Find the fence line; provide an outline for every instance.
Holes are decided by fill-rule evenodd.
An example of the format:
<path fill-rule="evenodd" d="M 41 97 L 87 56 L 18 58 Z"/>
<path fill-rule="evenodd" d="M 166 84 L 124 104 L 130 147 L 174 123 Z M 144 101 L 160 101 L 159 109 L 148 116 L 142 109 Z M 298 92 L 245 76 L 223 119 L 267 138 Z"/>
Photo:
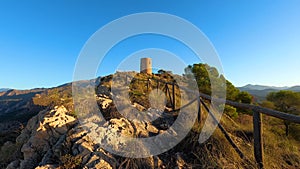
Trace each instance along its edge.
<path fill-rule="evenodd" d="M 175 102 L 176 93 L 175 87 L 186 91 L 187 92 L 191 92 L 195 94 L 194 91 L 182 86 L 180 86 L 175 82 L 177 81 L 169 82 L 158 79 L 153 78 L 141 79 L 133 77 L 136 80 L 143 81 L 147 81 L 147 90 L 149 90 L 150 84 L 150 79 L 157 82 L 157 91 L 159 87 L 159 83 L 163 83 L 166 91 L 166 95 L 168 95 L 171 103 L 173 112 L 177 111 L 192 104 L 193 102 L 198 101 L 198 121 L 201 122 L 201 104 L 212 118 L 216 122 L 218 122 L 215 117 L 212 112 L 205 103 L 204 100 L 212 101 L 226 104 L 238 108 L 245 110 L 251 110 L 253 113 L 253 125 L 254 147 L 254 155 L 257 165 L 260 169 L 264 168 L 264 156 L 263 149 L 262 114 L 263 114 L 284 120 L 300 124 L 300 116 L 295 115 L 282 112 L 250 104 L 234 102 L 235 101 L 226 100 L 212 97 L 209 95 L 203 93 L 199 93 L 199 95 L 188 103 L 187 104 L 176 109 Z M 242 159 L 248 160 L 242 152 L 234 142 L 223 126 L 219 122 L 218 127 L 224 135 L 231 145 Z M 170 91 L 168 85 L 172 85 L 172 97 Z M 127 82 L 127 75 L 126 80 Z"/>

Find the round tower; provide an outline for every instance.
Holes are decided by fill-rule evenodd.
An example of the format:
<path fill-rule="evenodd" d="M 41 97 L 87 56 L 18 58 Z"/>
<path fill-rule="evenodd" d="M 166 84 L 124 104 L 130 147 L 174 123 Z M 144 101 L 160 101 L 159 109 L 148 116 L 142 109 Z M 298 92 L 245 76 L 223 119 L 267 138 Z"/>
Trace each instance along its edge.
<path fill-rule="evenodd" d="M 152 74 L 152 62 L 151 58 L 141 58 L 140 69 L 140 73 L 143 73 Z"/>

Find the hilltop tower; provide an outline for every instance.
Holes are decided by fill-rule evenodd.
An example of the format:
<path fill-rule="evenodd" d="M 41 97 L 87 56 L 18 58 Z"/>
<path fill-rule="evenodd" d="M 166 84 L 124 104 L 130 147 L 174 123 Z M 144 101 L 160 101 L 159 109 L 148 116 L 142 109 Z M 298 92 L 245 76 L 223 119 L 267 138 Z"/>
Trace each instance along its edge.
<path fill-rule="evenodd" d="M 140 73 L 143 73 L 152 74 L 152 62 L 151 58 L 141 58 L 140 69 Z"/>

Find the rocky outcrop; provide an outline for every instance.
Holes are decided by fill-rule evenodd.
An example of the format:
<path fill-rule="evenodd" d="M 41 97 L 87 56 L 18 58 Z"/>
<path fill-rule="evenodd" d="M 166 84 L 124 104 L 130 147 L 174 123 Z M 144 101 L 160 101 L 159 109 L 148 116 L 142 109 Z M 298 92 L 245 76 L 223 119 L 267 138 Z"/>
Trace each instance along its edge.
<path fill-rule="evenodd" d="M 67 115 L 67 110 L 63 107 L 55 107 L 55 109 L 50 111 L 45 110 L 41 112 L 36 116 L 29 120 L 29 121 L 22 133 L 18 136 L 16 140 L 16 144 L 22 145 L 21 150 L 23 154 L 23 159 L 20 159 L 19 169 L 20 168 L 22 169 L 33 168 L 40 163 L 45 163 L 50 160 L 55 149 L 60 142 L 62 143 L 68 130 L 76 124 L 76 120 L 74 117 Z"/>
<path fill-rule="evenodd" d="M 122 167 L 123 168 L 131 163 L 144 168 L 164 168 L 163 160 L 156 156 L 141 160 L 137 160 L 124 158 L 114 155 L 102 149 L 101 144 L 109 144 L 116 149 L 125 144 L 119 141 L 113 141 L 114 135 L 124 135 L 132 137 L 149 137 L 160 133 L 162 131 L 159 130 L 149 122 L 130 121 L 124 118 L 113 118 L 100 127 L 90 123 L 90 127 L 86 124 L 81 124 L 73 117 L 68 115 L 68 111 L 63 107 L 56 107 L 52 110 L 46 110 L 41 112 L 30 120 L 20 135 L 16 138 L 16 144 L 21 145 L 20 151 L 23 154 L 21 158 L 13 161 L 7 166 L 7 169 L 32 169 L 30 168 L 43 169 L 70 168 L 105 168 L 110 169 Z M 101 130 L 105 136 L 101 141 L 101 143 L 95 141 L 90 137 L 90 133 L 96 126 L 98 131 Z M 185 165 L 184 161 L 181 158 L 178 164 L 179 168 Z M 86 130 L 86 126 L 90 128 L 90 130 Z"/>

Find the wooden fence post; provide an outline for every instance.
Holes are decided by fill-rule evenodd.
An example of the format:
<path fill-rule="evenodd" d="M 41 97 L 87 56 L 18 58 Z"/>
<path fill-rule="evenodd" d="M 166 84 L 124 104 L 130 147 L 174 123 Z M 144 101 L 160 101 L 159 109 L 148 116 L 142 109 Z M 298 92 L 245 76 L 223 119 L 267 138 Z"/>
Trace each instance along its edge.
<path fill-rule="evenodd" d="M 172 85 L 172 94 L 173 100 L 172 107 L 174 111 L 176 107 L 175 106 L 176 99 L 175 98 L 175 82 L 173 82 Z"/>
<path fill-rule="evenodd" d="M 201 123 L 202 118 L 201 115 L 201 103 L 200 99 L 201 99 L 199 96 L 197 102 L 198 100 L 198 121 L 200 125 Z"/>
<path fill-rule="evenodd" d="M 254 139 L 254 154 L 258 167 L 258 168 L 262 169 L 263 167 L 263 148 L 262 131 L 262 120 L 261 113 L 255 111 L 254 113 L 253 111 L 253 121 Z"/>

